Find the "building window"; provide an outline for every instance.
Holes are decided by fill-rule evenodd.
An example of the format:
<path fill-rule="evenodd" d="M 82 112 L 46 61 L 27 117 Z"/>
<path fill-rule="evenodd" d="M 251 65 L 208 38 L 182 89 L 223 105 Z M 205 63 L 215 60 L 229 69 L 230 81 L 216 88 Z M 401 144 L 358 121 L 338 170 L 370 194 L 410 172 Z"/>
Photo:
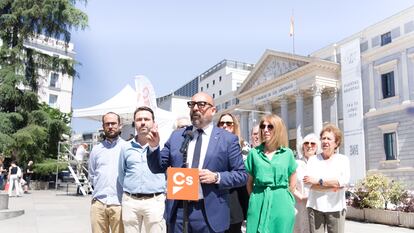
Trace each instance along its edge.
<path fill-rule="evenodd" d="M 213 92 L 212 96 L 214 100 L 215 97 L 215 94 Z"/>
<path fill-rule="evenodd" d="M 395 92 L 394 77 L 394 72 L 392 71 L 381 75 L 382 91 L 384 100 L 386 98 L 387 98 L 395 96 Z"/>
<path fill-rule="evenodd" d="M 384 139 L 384 147 L 386 158 L 386 160 L 396 160 L 397 158 L 397 152 L 396 137 L 396 133 L 394 132 L 389 132 L 391 133 L 386 133 L 383 135 Z"/>
<path fill-rule="evenodd" d="M 219 95 L 221 96 L 222 95 L 222 91 L 220 89 L 219 91 Z"/>
<path fill-rule="evenodd" d="M 223 77 L 219 76 L 219 80 L 221 83 L 222 78 Z"/>
<path fill-rule="evenodd" d="M 213 80 L 213 85 L 215 85 L 215 80 Z"/>
<path fill-rule="evenodd" d="M 209 88 L 209 84 L 207 82 L 206 88 L 208 89 Z"/>
<path fill-rule="evenodd" d="M 392 32 L 388 32 L 386 33 L 381 35 L 381 46 L 383 46 L 392 42 L 391 33 Z"/>
<path fill-rule="evenodd" d="M 203 87 L 201 87 L 201 91 L 203 91 Z"/>
<path fill-rule="evenodd" d="M 54 72 L 51 72 L 50 76 L 50 80 L 49 85 L 51 87 L 57 88 L 58 86 L 58 84 L 59 74 Z"/>
<path fill-rule="evenodd" d="M 58 96 L 53 94 L 50 94 L 49 97 L 49 105 L 53 107 L 56 107 L 57 104 Z"/>

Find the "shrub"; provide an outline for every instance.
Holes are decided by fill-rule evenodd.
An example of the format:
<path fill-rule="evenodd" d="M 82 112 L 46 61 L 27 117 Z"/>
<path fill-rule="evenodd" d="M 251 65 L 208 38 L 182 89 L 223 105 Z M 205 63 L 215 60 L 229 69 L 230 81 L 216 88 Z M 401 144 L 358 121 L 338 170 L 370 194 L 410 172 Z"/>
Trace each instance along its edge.
<path fill-rule="evenodd" d="M 401 208 L 398 209 L 405 212 L 414 212 L 414 198 L 410 197 L 412 198 L 407 198 L 404 202 Z"/>
<path fill-rule="evenodd" d="M 67 162 L 57 162 L 57 160 L 53 159 L 47 159 L 43 161 L 43 162 L 35 164 L 34 167 L 34 172 L 41 176 L 48 175 L 52 173 L 55 173 L 57 168 L 60 170 L 63 170 L 67 168 Z"/>
<path fill-rule="evenodd" d="M 363 180 L 358 182 L 355 193 L 358 198 L 354 198 L 351 204 L 353 207 L 360 208 L 383 208 L 388 209 L 388 204 L 392 204 L 395 206 L 401 206 L 403 202 L 407 197 L 407 193 L 404 189 L 403 185 L 397 181 L 391 181 L 385 176 L 381 174 L 374 174 L 366 176 Z"/>

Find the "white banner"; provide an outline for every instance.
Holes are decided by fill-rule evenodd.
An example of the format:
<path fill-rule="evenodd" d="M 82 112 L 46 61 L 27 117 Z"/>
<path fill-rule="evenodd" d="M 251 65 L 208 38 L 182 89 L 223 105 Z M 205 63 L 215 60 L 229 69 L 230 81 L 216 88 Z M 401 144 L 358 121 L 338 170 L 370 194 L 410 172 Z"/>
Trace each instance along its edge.
<path fill-rule="evenodd" d="M 350 164 L 351 178 L 350 183 L 354 184 L 359 180 L 365 177 L 366 172 L 364 127 L 363 110 L 362 82 L 361 77 L 361 67 L 360 44 L 359 38 L 342 46 L 341 47 L 341 72 L 343 108 L 343 113 L 344 143 L 345 155 L 349 156 Z"/>

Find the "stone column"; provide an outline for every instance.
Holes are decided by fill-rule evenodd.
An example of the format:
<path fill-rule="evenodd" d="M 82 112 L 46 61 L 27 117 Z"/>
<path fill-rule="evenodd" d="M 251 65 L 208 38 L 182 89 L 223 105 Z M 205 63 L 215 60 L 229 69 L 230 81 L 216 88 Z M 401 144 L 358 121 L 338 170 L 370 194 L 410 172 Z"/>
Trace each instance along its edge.
<path fill-rule="evenodd" d="M 312 87 L 313 95 L 313 125 L 314 133 L 317 135 L 319 135 L 321 130 L 322 130 L 322 103 L 321 99 L 322 87 L 316 85 Z"/>
<path fill-rule="evenodd" d="M 369 95 L 370 107 L 369 112 L 376 111 L 375 104 L 375 89 L 374 74 L 374 70 L 373 63 L 371 62 L 368 67 L 369 83 Z"/>
<path fill-rule="evenodd" d="M 402 90 L 403 104 L 406 104 L 410 103 L 409 94 L 409 87 L 408 74 L 407 55 L 405 49 L 401 54 L 402 81 Z M 397 78 L 396 76 L 395 78 Z"/>
<path fill-rule="evenodd" d="M 298 90 L 296 94 L 296 142 L 299 143 L 302 141 L 303 133 L 303 92 L 300 90 Z"/>
<path fill-rule="evenodd" d="M 244 139 L 249 139 L 250 130 L 248 122 L 248 112 L 241 112 L 240 115 L 240 121 L 241 135 L 243 138 Z"/>
<path fill-rule="evenodd" d="M 330 115 L 330 122 L 338 126 L 338 107 L 337 100 L 338 90 L 339 89 L 335 88 L 330 91 L 331 98 Z"/>
<path fill-rule="evenodd" d="M 288 132 L 289 132 L 289 128 L 288 123 L 289 125 L 288 112 L 288 102 L 287 95 L 286 97 L 285 95 L 281 97 L 281 117 L 283 120 L 286 126 Z"/>
<path fill-rule="evenodd" d="M 264 106 L 265 112 L 268 112 L 265 114 L 269 114 L 272 113 L 272 103 L 269 99 Z"/>

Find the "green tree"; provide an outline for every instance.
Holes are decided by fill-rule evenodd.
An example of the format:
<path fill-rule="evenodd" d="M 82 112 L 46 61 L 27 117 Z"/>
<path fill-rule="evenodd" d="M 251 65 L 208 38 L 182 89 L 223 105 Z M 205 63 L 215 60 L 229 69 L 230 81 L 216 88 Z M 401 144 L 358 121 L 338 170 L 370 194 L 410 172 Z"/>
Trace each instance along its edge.
<path fill-rule="evenodd" d="M 40 35 L 64 41 L 66 49 L 71 38 L 71 31 L 87 27 L 87 15 L 76 7 L 77 3 L 87 4 L 87 0 L 0 0 L 0 128 L 0 152 L 6 152 L 6 154 L 16 156 L 22 163 L 30 159 L 41 161 L 46 158 L 56 157 L 57 151 L 57 145 L 63 134 L 69 132 L 70 115 L 61 113 L 59 110 L 51 108 L 45 104 L 40 104 L 37 96 L 40 80 L 39 70 L 46 73 L 53 71 L 75 77 L 76 73 L 74 66 L 76 62 L 74 59 L 52 56 L 26 45 L 34 38 Z"/>

